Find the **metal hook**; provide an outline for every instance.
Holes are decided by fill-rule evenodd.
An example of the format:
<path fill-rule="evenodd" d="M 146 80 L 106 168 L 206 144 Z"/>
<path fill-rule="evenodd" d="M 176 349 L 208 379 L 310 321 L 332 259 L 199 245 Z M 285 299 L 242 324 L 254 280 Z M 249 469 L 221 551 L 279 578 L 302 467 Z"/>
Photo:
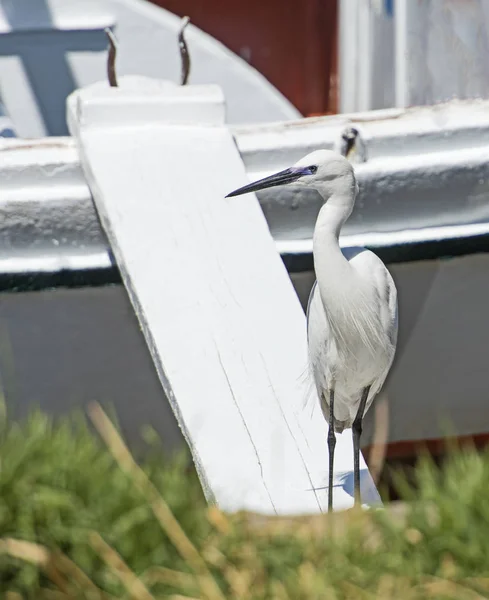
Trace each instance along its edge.
<path fill-rule="evenodd" d="M 180 53 L 181 61 L 181 84 L 182 86 L 187 84 L 190 72 L 191 65 L 190 56 L 184 34 L 185 29 L 190 22 L 190 18 L 187 16 L 183 17 L 181 27 L 178 36 L 178 41 Z"/>
<path fill-rule="evenodd" d="M 117 75 L 116 74 L 115 64 L 117 52 L 117 40 L 111 29 L 107 28 L 106 27 L 105 32 L 109 41 L 108 53 L 107 64 L 107 75 L 109 83 L 111 87 L 118 87 Z"/>

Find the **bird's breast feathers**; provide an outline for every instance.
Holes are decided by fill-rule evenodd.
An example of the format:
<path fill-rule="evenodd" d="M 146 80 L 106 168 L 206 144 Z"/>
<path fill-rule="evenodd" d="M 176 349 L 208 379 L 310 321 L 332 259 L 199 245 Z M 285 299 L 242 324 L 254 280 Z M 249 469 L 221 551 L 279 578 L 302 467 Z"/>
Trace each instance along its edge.
<path fill-rule="evenodd" d="M 353 254 L 349 261 L 357 275 L 350 282 L 349 287 L 338 286 L 340 295 L 334 295 L 335 301 L 332 305 L 330 295 L 327 302 L 322 301 L 318 285 L 313 293 L 310 304 L 309 350 L 311 365 L 315 374 L 315 379 L 324 389 L 334 384 L 336 390 L 340 387 L 349 393 L 356 393 L 363 385 L 381 386 L 392 363 L 397 337 L 397 296 L 394 283 L 386 268 L 377 256 L 367 250 Z"/>

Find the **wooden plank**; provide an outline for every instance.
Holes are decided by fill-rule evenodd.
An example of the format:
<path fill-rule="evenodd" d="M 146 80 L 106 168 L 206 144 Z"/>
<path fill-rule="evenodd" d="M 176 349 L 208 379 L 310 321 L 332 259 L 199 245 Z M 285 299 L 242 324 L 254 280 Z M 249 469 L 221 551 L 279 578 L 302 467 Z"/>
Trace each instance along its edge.
<path fill-rule="evenodd" d="M 306 329 L 304 313 L 277 251 L 256 197 L 224 199 L 226 193 L 246 182 L 245 170 L 233 138 L 224 123 L 224 102 L 220 89 L 213 86 L 176 87 L 123 79 L 119 90 L 100 85 L 76 92 L 69 100 L 69 124 L 79 146 L 82 163 L 95 203 L 150 349 L 163 386 L 190 447 L 208 500 L 229 511 L 245 509 L 263 513 L 294 514 L 318 512 L 327 507 L 327 428 L 314 395 L 308 402 Z M 352 505 L 352 452 L 350 431 L 338 437 L 335 506 L 341 509 Z M 363 462 L 364 501 L 378 501 L 377 493 Z"/>

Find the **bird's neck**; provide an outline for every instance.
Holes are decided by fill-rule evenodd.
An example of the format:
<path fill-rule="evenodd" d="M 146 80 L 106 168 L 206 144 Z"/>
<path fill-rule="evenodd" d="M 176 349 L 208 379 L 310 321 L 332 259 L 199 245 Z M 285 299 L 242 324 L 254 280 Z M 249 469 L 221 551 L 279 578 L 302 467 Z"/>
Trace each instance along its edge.
<path fill-rule="evenodd" d="M 346 198 L 344 200 L 340 198 L 331 197 L 322 207 L 319 213 L 314 230 L 314 248 L 317 247 L 318 251 L 323 247 L 329 251 L 333 248 L 339 248 L 339 237 L 343 226 L 353 210 L 353 202 Z M 328 256 L 327 251 L 324 255 Z"/>
<path fill-rule="evenodd" d="M 354 284 L 354 276 L 352 267 L 342 253 L 339 243 L 339 237 L 342 226 L 352 212 L 352 204 L 346 201 L 342 202 L 337 199 L 330 199 L 321 209 L 315 227 L 313 241 L 313 255 L 317 280 L 323 302 L 328 302 L 328 298 L 332 302 L 340 301 L 349 294 Z"/>

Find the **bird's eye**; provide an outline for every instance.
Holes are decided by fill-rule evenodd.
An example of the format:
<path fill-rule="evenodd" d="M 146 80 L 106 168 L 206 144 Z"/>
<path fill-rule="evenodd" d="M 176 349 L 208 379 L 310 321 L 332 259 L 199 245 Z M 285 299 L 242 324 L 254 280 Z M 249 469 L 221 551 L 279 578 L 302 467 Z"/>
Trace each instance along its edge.
<path fill-rule="evenodd" d="M 310 174 L 315 174 L 317 172 L 318 168 L 316 165 L 311 165 L 313 166 L 309 166 L 308 168 L 310 172 Z"/>

